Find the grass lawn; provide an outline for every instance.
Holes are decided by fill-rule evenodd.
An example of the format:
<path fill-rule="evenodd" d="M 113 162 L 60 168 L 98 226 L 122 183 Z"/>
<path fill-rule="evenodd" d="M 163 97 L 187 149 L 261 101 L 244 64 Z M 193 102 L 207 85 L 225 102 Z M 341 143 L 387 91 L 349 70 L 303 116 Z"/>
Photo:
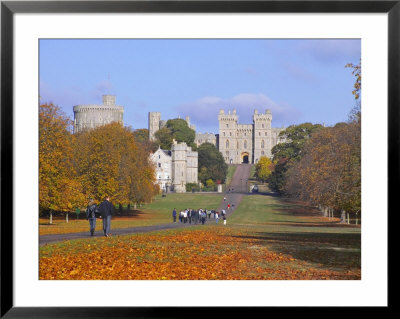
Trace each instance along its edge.
<path fill-rule="evenodd" d="M 226 178 L 225 185 L 229 185 L 233 177 L 236 170 L 236 166 L 234 165 L 228 165 L 228 170 Z"/>
<path fill-rule="evenodd" d="M 360 258 L 360 228 L 353 225 L 342 225 L 323 217 L 312 208 L 299 203 L 288 201 L 265 195 L 246 195 L 233 215 L 229 216 L 227 225 L 211 223 L 187 228 L 106 238 L 101 237 L 64 242 L 40 247 L 40 279 L 170 279 L 260 279 L 264 280 L 275 279 L 361 279 Z M 165 210 L 169 213 L 171 208 L 164 208 L 161 202 L 167 197 L 155 202 L 150 206 Z M 187 194 L 189 198 L 197 195 Z"/>
<path fill-rule="evenodd" d="M 222 200 L 223 195 L 213 194 L 185 193 L 183 194 L 169 194 L 165 197 L 157 196 L 153 202 L 142 207 L 131 216 L 123 217 L 114 217 L 112 220 L 112 228 L 125 228 L 139 226 L 146 226 L 166 223 L 171 222 L 173 207 L 178 210 L 188 208 L 206 208 L 208 209 L 217 208 Z M 89 222 L 85 220 L 75 220 L 71 213 L 68 224 L 64 219 L 53 219 L 53 224 L 50 225 L 48 219 L 39 219 L 39 231 L 40 235 L 50 234 L 54 234 L 89 231 Z M 102 230 L 102 223 L 101 219 L 97 219 L 96 226 L 96 230 Z"/>

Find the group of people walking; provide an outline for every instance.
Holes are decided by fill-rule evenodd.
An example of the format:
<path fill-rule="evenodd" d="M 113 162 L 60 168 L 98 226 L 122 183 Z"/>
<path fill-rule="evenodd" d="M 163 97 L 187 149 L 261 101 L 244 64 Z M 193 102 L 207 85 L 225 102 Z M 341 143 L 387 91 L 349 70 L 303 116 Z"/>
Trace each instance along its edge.
<path fill-rule="evenodd" d="M 96 205 L 93 199 L 90 199 L 86 211 L 86 218 L 89 222 L 91 236 L 94 236 L 96 225 L 96 216 L 102 219 L 103 223 L 103 231 L 105 237 L 110 237 L 111 233 L 110 234 L 111 224 L 111 218 L 115 211 L 114 206 L 110 201 L 109 196 L 106 196 L 103 202 L 98 205 Z"/>
<path fill-rule="evenodd" d="M 178 213 L 175 207 L 172 212 L 173 222 L 176 223 L 178 218 L 179 222 L 185 224 L 187 223 L 192 224 L 192 223 L 196 225 L 200 223 L 204 225 L 207 219 L 211 221 L 211 215 L 213 215 L 213 218 L 218 225 L 219 218 L 222 218 L 224 222 L 224 225 L 226 225 L 226 212 L 224 209 L 220 211 L 210 210 L 199 208 L 201 209 L 195 210 L 190 208 L 182 210 Z"/>

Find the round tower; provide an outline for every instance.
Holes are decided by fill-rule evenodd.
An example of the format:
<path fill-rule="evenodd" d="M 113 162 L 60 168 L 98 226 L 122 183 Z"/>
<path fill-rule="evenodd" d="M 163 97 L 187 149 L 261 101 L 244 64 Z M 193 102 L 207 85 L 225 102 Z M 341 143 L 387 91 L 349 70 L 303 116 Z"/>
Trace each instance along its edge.
<path fill-rule="evenodd" d="M 116 105 L 116 97 L 113 95 L 103 95 L 103 104 L 101 105 L 92 104 L 86 105 L 76 105 L 73 107 L 74 117 L 74 133 L 80 132 L 86 130 L 91 129 L 114 122 L 117 122 L 123 125 L 123 119 L 124 107 Z"/>

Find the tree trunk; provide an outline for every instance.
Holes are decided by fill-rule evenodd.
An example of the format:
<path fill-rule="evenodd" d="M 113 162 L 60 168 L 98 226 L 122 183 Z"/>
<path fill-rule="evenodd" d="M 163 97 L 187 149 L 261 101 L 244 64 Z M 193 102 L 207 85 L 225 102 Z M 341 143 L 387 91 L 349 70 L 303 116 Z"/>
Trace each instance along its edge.
<path fill-rule="evenodd" d="M 69 217 L 68 211 L 66 214 L 66 223 L 70 222 L 69 221 L 68 217 Z"/>
<path fill-rule="evenodd" d="M 50 219 L 49 224 L 52 224 L 52 212 L 50 212 Z"/>
<path fill-rule="evenodd" d="M 329 208 L 328 207 L 324 207 L 324 217 L 327 217 L 328 216 L 328 212 Z"/>
<path fill-rule="evenodd" d="M 347 223 L 350 224 L 350 215 L 351 214 L 347 213 Z"/>
<path fill-rule="evenodd" d="M 134 208 L 136 211 L 137 205 L 137 203 L 134 203 Z"/>
<path fill-rule="evenodd" d="M 341 222 L 339 223 L 346 223 L 346 213 L 343 209 L 341 212 Z"/>

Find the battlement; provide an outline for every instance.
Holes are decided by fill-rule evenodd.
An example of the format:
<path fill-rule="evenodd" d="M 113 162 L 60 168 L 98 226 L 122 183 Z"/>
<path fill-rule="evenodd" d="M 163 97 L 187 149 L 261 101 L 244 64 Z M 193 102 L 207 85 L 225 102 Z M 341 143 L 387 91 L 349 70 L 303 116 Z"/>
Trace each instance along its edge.
<path fill-rule="evenodd" d="M 115 95 L 103 95 L 103 105 L 93 104 L 85 104 L 77 105 L 73 106 L 74 118 L 74 133 L 94 128 L 114 122 L 117 122 L 123 124 L 123 119 L 124 107 L 122 106 L 115 105 L 116 99 Z"/>

